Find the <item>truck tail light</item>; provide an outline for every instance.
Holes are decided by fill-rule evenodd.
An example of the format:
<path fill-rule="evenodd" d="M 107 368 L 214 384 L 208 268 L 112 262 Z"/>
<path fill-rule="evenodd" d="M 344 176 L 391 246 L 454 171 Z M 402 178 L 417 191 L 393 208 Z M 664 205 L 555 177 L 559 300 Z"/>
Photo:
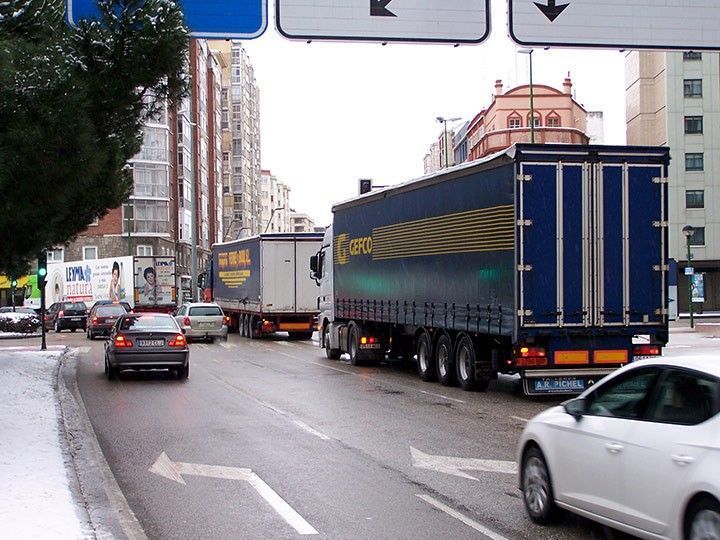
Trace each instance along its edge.
<path fill-rule="evenodd" d="M 191 326 L 191 322 L 190 318 L 186 316 L 183 320 L 183 325 L 186 326 Z"/>
<path fill-rule="evenodd" d="M 114 340 L 114 344 L 116 348 L 128 348 L 133 346 L 133 344 L 131 340 L 122 335 L 117 335 Z"/>
<path fill-rule="evenodd" d="M 526 367 L 547 366 L 548 361 L 545 349 L 541 347 L 537 347 L 521 346 L 515 350 L 515 362 L 518 367 Z"/>
<path fill-rule="evenodd" d="M 185 347 L 187 342 L 185 336 L 182 334 L 177 334 L 174 338 L 169 341 L 168 344 L 171 347 Z"/>
<path fill-rule="evenodd" d="M 645 344 L 640 345 L 633 345 L 633 356 L 661 356 L 661 347 L 657 345 Z"/>

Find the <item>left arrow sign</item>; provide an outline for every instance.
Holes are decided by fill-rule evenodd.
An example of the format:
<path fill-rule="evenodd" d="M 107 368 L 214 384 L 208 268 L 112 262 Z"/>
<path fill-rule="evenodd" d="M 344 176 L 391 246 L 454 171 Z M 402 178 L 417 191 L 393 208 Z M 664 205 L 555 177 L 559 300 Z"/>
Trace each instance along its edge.
<path fill-rule="evenodd" d="M 251 469 L 245 468 L 207 465 L 190 463 L 174 462 L 163 451 L 148 471 L 182 484 L 186 485 L 182 475 L 189 475 L 247 481 L 270 506 L 291 526 L 301 535 L 314 535 L 319 533 L 312 526 L 255 473 Z"/>
<path fill-rule="evenodd" d="M 388 4 L 393 0 L 370 0 L 370 15 L 373 16 L 396 17 L 396 15 L 387 8 Z"/>

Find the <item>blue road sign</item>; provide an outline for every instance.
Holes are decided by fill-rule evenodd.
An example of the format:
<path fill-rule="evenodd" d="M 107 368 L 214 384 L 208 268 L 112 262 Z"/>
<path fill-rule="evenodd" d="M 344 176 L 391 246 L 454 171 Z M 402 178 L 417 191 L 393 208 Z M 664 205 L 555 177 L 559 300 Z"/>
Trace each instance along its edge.
<path fill-rule="evenodd" d="M 212 39 L 250 39 L 259 37 L 267 28 L 268 20 L 267 0 L 185 0 L 179 2 L 183 9 L 187 24 L 191 31 L 193 37 Z M 81 19 L 98 17 L 97 0 L 67 0 L 67 16 L 69 24 L 76 25 Z"/>

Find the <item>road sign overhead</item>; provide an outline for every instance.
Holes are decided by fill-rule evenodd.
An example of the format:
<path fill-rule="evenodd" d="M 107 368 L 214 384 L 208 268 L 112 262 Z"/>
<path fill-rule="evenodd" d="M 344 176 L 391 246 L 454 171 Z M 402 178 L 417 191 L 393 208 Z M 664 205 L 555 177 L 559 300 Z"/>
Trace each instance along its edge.
<path fill-rule="evenodd" d="M 258 37 L 267 29 L 267 0 L 184 0 L 181 4 L 189 28 L 193 37 L 213 39 L 223 38 L 250 39 Z M 96 4 L 96 0 L 67 0 L 67 21 L 72 25 L 85 18 L 97 18 L 99 14 Z"/>
<path fill-rule="evenodd" d="M 292 39 L 304 39 L 424 42 L 479 43 L 486 39 L 490 30 L 489 0 L 347 0 L 340 2 L 329 0 L 276 0 L 276 24 L 281 34 Z"/>
<path fill-rule="evenodd" d="M 720 49 L 720 2 L 716 0 L 509 0 L 509 31 L 513 40 L 522 45 L 621 48 L 681 49 L 686 50 L 711 49 Z"/>

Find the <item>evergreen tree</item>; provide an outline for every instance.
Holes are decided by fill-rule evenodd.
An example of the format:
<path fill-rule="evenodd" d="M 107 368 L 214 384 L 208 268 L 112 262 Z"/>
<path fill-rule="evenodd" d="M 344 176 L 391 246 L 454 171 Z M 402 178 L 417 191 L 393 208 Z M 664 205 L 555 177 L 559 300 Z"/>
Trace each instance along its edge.
<path fill-rule="evenodd" d="M 175 103 L 188 92 L 186 62 L 189 38 L 180 8 L 171 0 L 99 0 L 100 19 L 83 21 L 75 29 L 65 23 L 65 0 L 6 0 L 0 3 L 0 273 L 19 275 L 25 272 L 40 250 L 68 242 L 97 218 L 120 206 L 132 192 L 132 177 L 126 164 L 141 148 L 143 122 L 158 112 L 158 102 Z"/>

